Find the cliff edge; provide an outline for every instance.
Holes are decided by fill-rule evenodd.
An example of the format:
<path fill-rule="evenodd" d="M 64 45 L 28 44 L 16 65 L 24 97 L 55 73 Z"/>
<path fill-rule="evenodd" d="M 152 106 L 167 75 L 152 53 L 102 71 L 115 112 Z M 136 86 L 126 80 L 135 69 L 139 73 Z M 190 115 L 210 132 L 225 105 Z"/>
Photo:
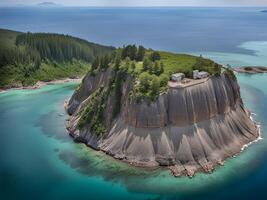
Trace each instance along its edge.
<path fill-rule="evenodd" d="M 67 123 L 67 128 L 70 134 L 77 141 L 82 142 L 95 149 L 100 150 L 116 158 L 137 166 L 147 167 L 168 166 L 175 176 L 187 175 L 192 176 L 198 171 L 211 172 L 217 165 L 221 165 L 225 159 L 239 153 L 244 145 L 258 138 L 260 132 L 255 122 L 251 120 L 249 111 L 245 110 L 240 94 L 239 86 L 236 80 L 226 73 L 216 76 L 211 76 L 201 83 L 185 87 L 169 88 L 152 101 L 143 100 L 139 101 L 131 95 L 136 80 L 128 74 L 119 87 L 120 95 L 120 108 L 118 114 L 114 116 L 114 110 L 117 106 L 116 91 L 110 86 L 116 74 L 110 67 L 93 76 L 89 74 L 85 77 L 81 85 L 66 104 L 66 110 L 71 115 Z M 91 121 L 97 121 L 99 113 L 91 113 L 90 107 L 94 107 L 104 104 L 96 109 L 103 110 L 101 119 L 104 126 L 97 126 Z M 102 134 L 95 134 L 99 130 L 103 130 Z M 84 113 L 89 117 L 85 118 Z"/>

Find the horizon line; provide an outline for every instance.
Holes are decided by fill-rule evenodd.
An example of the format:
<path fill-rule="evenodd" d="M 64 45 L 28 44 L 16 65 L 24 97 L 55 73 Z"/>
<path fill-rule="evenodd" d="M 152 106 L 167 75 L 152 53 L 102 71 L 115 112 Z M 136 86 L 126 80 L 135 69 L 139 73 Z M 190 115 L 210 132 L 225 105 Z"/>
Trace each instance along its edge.
<path fill-rule="evenodd" d="M 206 5 L 186 5 L 168 6 L 161 5 L 143 6 L 118 6 L 120 5 L 112 6 L 107 6 L 81 5 L 62 5 L 58 4 L 51 6 L 42 6 L 37 4 L 35 5 L 0 5 L 0 7 L 26 7 L 45 8 L 57 8 L 72 7 L 83 8 L 81 7 L 88 8 L 179 8 L 183 7 L 203 8 L 242 8 L 267 8 L 267 5 L 259 5 L 255 6 L 245 5 L 233 5 L 229 6 L 225 5 L 212 6 Z"/>

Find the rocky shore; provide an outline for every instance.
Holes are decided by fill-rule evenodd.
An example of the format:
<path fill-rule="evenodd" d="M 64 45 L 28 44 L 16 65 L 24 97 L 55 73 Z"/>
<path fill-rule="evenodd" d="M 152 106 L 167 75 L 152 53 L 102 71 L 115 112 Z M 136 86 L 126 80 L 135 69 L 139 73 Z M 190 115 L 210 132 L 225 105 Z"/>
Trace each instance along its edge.
<path fill-rule="evenodd" d="M 107 106 L 105 112 L 105 123 L 108 128 L 106 133 L 100 136 L 93 133 L 89 126 L 78 127 L 81 112 L 88 101 L 90 101 L 90 95 L 98 88 L 109 84 L 109 79 L 112 75 L 112 70 L 109 69 L 94 76 L 87 75 L 84 79 L 83 83 L 66 104 L 65 107 L 70 116 L 67 122 L 67 128 L 71 136 L 78 142 L 82 142 L 95 149 L 103 151 L 117 159 L 127 162 L 132 165 L 152 168 L 160 166 L 168 167 L 174 176 L 181 176 L 185 175 L 192 177 L 196 172 L 201 171 L 209 173 L 213 171 L 217 165 L 223 165 L 225 159 L 237 154 L 242 150 L 243 146 L 255 140 L 259 137 L 259 129 L 256 123 L 250 119 L 250 114 L 244 106 L 241 98 L 238 83 L 226 74 L 217 77 L 213 76 L 203 83 L 183 88 L 169 88 L 167 92 L 159 96 L 157 100 L 149 103 L 144 101 L 140 103 L 127 98 L 131 89 L 132 82 L 130 77 L 126 79 L 121 88 L 122 96 L 122 102 L 120 114 L 116 119 L 112 119 L 111 112 L 115 105 L 112 91 L 107 101 Z"/>

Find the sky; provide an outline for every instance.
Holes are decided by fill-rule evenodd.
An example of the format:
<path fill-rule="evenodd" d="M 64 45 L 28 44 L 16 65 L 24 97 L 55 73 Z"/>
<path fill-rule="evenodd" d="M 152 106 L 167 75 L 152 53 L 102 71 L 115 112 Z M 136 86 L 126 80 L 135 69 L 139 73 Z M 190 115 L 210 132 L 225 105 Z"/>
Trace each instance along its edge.
<path fill-rule="evenodd" d="M 68 6 L 107 6 L 105 7 L 112 6 L 267 6 L 267 0 L 42 0 L 0 0 L 0 6 L 5 6 L 28 5 L 35 5 L 39 3 L 47 1 L 56 3 L 61 5 Z"/>

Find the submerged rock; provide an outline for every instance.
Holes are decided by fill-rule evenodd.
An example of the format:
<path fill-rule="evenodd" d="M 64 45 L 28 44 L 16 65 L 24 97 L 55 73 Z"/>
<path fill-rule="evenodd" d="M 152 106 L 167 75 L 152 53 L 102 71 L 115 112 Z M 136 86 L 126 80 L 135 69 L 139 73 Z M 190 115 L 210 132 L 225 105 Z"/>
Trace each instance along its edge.
<path fill-rule="evenodd" d="M 223 161 L 228 157 L 232 156 L 240 152 L 243 146 L 259 137 L 259 131 L 257 125 L 250 118 L 250 114 L 244 107 L 240 94 L 238 83 L 225 74 L 210 77 L 207 81 L 196 85 L 182 88 L 169 88 L 165 94 L 160 95 L 158 99 L 153 102 L 147 103 L 146 101 L 138 102 L 126 97 L 128 97 L 132 82 L 130 77 L 122 84 L 122 101 L 120 113 L 114 120 L 110 114 L 115 105 L 112 92 L 108 98 L 105 113 L 105 122 L 107 129 L 106 133 L 98 136 L 91 131 L 90 126 L 86 126 L 79 128 L 78 123 L 80 119 L 80 114 L 87 102 L 90 98 L 90 94 L 102 85 L 107 85 L 112 74 L 112 70 L 107 70 L 93 77 L 88 75 L 84 78 L 83 83 L 80 87 L 74 94 L 66 106 L 67 111 L 71 116 L 67 123 L 67 128 L 76 141 L 80 141 L 95 149 L 99 149 L 116 158 L 127 162 L 134 165 L 146 167 L 164 166 L 168 166 L 174 176 L 186 175 L 192 177 L 197 171 L 212 172 L 217 165 L 223 165 Z"/>

